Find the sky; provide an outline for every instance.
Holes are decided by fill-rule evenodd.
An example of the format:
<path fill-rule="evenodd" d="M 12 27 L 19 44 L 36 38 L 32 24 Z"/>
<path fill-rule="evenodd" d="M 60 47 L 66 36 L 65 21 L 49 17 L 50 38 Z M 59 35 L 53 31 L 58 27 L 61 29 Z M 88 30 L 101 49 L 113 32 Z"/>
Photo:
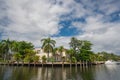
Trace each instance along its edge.
<path fill-rule="evenodd" d="M 56 46 L 64 46 L 65 48 L 69 48 L 69 44 L 71 37 L 76 37 L 77 39 L 84 40 L 88 40 L 92 42 L 93 43 L 92 50 L 96 52 L 106 51 L 112 53 L 120 54 L 120 0 L 0 0 L 0 40 L 6 39 L 8 38 L 12 40 L 16 40 L 20 41 L 23 40 L 32 42 L 35 46 L 35 47 L 39 47 L 43 44 L 39 41 L 44 38 L 50 37 L 55 40 L 57 41 Z"/>

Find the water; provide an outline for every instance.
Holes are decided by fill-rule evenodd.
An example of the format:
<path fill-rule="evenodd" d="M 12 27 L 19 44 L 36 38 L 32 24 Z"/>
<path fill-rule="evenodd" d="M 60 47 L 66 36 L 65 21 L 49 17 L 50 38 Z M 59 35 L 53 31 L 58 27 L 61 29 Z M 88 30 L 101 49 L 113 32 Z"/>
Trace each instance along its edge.
<path fill-rule="evenodd" d="M 107 65 L 100 65 L 88 67 L 83 67 L 85 68 L 79 67 L 70 67 L 72 68 L 68 67 L 63 67 L 65 68 L 59 67 L 55 67 L 51 68 L 51 67 L 24 67 L 20 66 L 22 67 L 8 66 L 4 66 L 0 65 L 0 80 L 120 80 L 120 65 L 112 65 L 114 66 L 110 65 L 106 66 Z"/>

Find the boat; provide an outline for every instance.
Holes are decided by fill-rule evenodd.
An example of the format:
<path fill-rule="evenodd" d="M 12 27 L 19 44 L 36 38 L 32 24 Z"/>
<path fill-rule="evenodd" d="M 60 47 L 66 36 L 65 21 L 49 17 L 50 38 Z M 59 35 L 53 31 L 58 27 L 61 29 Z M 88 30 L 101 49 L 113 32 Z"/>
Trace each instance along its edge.
<path fill-rule="evenodd" d="M 112 60 L 109 60 L 104 63 L 107 65 L 115 65 L 116 63 L 116 62 Z"/>

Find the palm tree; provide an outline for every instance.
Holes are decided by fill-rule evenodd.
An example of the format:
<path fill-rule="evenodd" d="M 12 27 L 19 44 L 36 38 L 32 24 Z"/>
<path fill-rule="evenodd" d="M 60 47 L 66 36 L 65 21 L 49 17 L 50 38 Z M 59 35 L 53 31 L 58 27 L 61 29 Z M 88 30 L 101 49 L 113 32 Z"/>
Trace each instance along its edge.
<path fill-rule="evenodd" d="M 8 61 L 10 58 L 10 54 L 11 46 L 11 42 L 8 38 L 7 40 L 2 40 L 1 43 L 2 41 L 2 45 L 5 51 L 3 52 L 5 52 L 5 56 L 8 57 Z M 9 56 L 6 56 L 7 55 Z"/>
<path fill-rule="evenodd" d="M 11 49 L 13 49 L 11 50 L 15 52 L 13 53 L 18 52 L 19 52 L 20 45 L 19 42 L 15 41 L 10 42 L 13 43 L 10 45 L 12 45 Z"/>
<path fill-rule="evenodd" d="M 67 50 L 68 57 L 70 61 L 71 63 L 72 61 L 72 57 L 74 57 L 74 53 L 75 54 L 73 49 L 68 49 L 70 50 Z"/>
<path fill-rule="evenodd" d="M 3 60 L 4 58 L 4 51 L 5 53 L 4 47 L 1 41 L 0 44 L 0 55 Z"/>
<path fill-rule="evenodd" d="M 63 54 L 61 53 L 64 51 L 64 47 L 62 46 L 61 45 L 58 49 L 58 50 L 60 53 L 60 61 L 62 61 Z"/>
<path fill-rule="evenodd" d="M 19 64 L 19 62 L 21 59 L 22 55 L 21 54 L 17 52 L 18 53 L 13 54 L 14 60 L 18 62 L 16 63 Z"/>
<path fill-rule="evenodd" d="M 48 59 L 47 59 L 49 63 L 49 53 L 52 52 L 53 52 L 53 47 L 55 47 L 56 41 L 51 39 L 52 38 L 46 38 L 41 40 L 43 42 L 42 47 L 42 48 L 46 53 L 47 51 L 47 55 Z"/>
<path fill-rule="evenodd" d="M 53 51 L 52 57 L 53 56 L 55 61 L 57 61 L 58 60 L 57 55 L 58 48 L 54 48 Z"/>

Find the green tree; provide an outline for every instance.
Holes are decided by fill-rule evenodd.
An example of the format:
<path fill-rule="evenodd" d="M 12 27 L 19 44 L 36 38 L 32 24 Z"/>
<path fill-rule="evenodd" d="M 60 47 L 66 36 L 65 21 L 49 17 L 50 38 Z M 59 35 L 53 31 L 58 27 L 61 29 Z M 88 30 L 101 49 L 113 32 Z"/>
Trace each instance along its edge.
<path fill-rule="evenodd" d="M 93 61 L 93 56 L 94 56 L 92 51 L 81 49 L 81 53 L 79 55 L 79 60 L 84 61 L 89 61 L 89 62 Z"/>
<path fill-rule="evenodd" d="M 18 41 L 12 40 L 6 39 L 8 40 L 4 40 L 0 41 L 0 52 L 1 56 L 4 60 L 8 59 L 6 60 L 10 60 L 12 55 L 14 56 L 14 53 L 16 56 L 16 53 L 20 53 L 18 54 L 22 55 L 22 61 L 24 59 L 26 54 L 25 50 L 28 49 L 33 50 L 34 48 L 33 44 L 29 42 L 23 41 Z"/>
<path fill-rule="evenodd" d="M 13 54 L 13 56 L 14 60 L 18 62 L 19 64 L 20 59 L 21 61 L 22 55 L 21 54 L 17 52 L 18 53 Z"/>
<path fill-rule="evenodd" d="M 36 62 L 34 63 L 39 62 L 40 58 L 39 56 L 35 55 L 33 58 L 33 61 Z"/>
<path fill-rule="evenodd" d="M 0 58 L 3 59 L 4 59 L 5 55 L 4 53 L 5 53 L 4 47 L 1 41 L 0 42 Z"/>
<path fill-rule="evenodd" d="M 89 41 L 85 40 L 84 39 L 83 44 L 81 48 L 80 47 L 79 58 L 76 59 L 80 60 L 85 61 L 91 61 L 89 62 L 93 61 L 94 54 L 91 50 L 92 43 Z"/>
<path fill-rule="evenodd" d="M 71 63 L 72 61 L 72 57 L 74 57 L 74 50 L 72 49 L 68 49 L 70 50 L 67 50 L 68 59 Z"/>
<path fill-rule="evenodd" d="M 55 61 L 58 61 L 57 56 L 57 54 L 58 48 L 54 48 L 53 51 L 52 56 L 53 56 Z"/>
<path fill-rule="evenodd" d="M 33 62 L 33 57 L 35 56 L 35 52 L 34 51 L 29 49 L 25 49 L 25 53 L 26 53 L 24 60 L 26 62 L 30 62 L 28 63 Z"/>
<path fill-rule="evenodd" d="M 10 60 L 10 56 L 11 46 L 11 42 L 8 38 L 7 40 L 2 40 L 1 43 L 4 54 L 4 59 L 7 60 L 5 59 Z"/>
<path fill-rule="evenodd" d="M 73 56 L 71 60 L 73 63 L 77 62 L 76 58 Z"/>
<path fill-rule="evenodd" d="M 23 41 L 19 41 L 21 42 L 18 42 L 19 46 L 19 48 L 18 52 L 22 55 L 22 59 L 24 59 L 25 58 L 27 53 L 29 53 L 26 51 L 33 51 L 34 47 L 32 43 Z"/>
<path fill-rule="evenodd" d="M 91 50 L 92 43 L 89 41 L 85 40 L 84 39 L 83 44 L 81 48 L 82 49 L 87 50 Z"/>
<path fill-rule="evenodd" d="M 101 61 L 113 60 L 117 61 L 120 60 L 120 56 L 113 54 L 115 53 L 110 53 L 103 51 L 102 52 L 98 52 L 98 54 L 97 54 L 99 58 L 100 62 Z"/>
<path fill-rule="evenodd" d="M 72 37 L 70 42 L 69 45 L 70 43 L 70 48 L 72 48 L 75 52 L 76 53 L 81 47 L 83 43 L 81 42 L 83 41 L 76 39 L 78 38 Z"/>
<path fill-rule="evenodd" d="M 69 42 L 70 46 L 70 47 L 73 51 L 74 55 L 73 55 L 78 61 L 78 56 L 80 52 L 80 50 L 83 45 L 83 41 L 81 40 L 76 39 L 78 38 L 72 37 L 70 43 Z"/>
<path fill-rule="evenodd" d="M 40 59 L 40 56 L 34 55 L 36 56 L 32 56 L 34 57 L 32 58 L 34 62 L 34 67 L 36 64 L 37 63 L 38 63 Z"/>
<path fill-rule="evenodd" d="M 77 61 L 82 60 L 85 61 L 83 60 L 89 61 L 90 59 L 90 57 L 93 53 L 91 50 L 92 43 L 90 41 L 84 40 L 78 40 L 77 38 L 73 37 L 72 36 L 70 43 L 69 42 L 70 46 L 70 47 L 73 51 L 73 54 L 71 58 L 74 57 L 78 60 Z"/>
<path fill-rule="evenodd" d="M 60 53 L 60 61 L 62 61 L 63 54 L 64 48 L 65 47 L 61 46 L 58 48 L 58 52 Z"/>
<path fill-rule="evenodd" d="M 45 63 L 47 59 L 45 55 L 43 56 L 42 57 L 42 62 Z"/>
<path fill-rule="evenodd" d="M 13 53 L 18 52 L 19 52 L 20 47 L 20 43 L 14 40 L 10 43 L 12 43 L 11 46 L 12 44 L 11 50 L 12 48 Z"/>
<path fill-rule="evenodd" d="M 47 51 L 47 55 L 48 59 L 47 61 L 49 62 L 49 53 L 52 52 L 53 52 L 53 48 L 55 47 L 56 41 L 51 39 L 52 38 L 47 38 L 40 40 L 43 42 L 42 47 L 42 48 L 46 53 Z"/>

